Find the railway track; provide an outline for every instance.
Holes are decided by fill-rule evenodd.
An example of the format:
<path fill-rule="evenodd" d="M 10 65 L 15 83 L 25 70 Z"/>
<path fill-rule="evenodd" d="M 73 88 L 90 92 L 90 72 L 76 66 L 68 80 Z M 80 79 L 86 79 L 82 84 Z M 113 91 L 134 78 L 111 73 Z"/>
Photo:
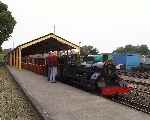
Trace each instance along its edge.
<path fill-rule="evenodd" d="M 129 72 L 128 71 L 127 76 L 132 77 L 143 79 L 149 79 L 150 78 L 150 74 L 147 72 Z"/>
<path fill-rule="evenodd" d="M 125 75 L 129 77 L 132 77 L 142 79 L 150 79 L 150 72 L 149 71 L 145 72 L 141 72 L 137 71 L 133 72 L 134 71 L 130 72 L 126 72 L 122 70 L 118 70 L 117 73 L 120 75 Z"/>
<path fill-rule="evenodd" d="M 150 114 L 150 80 L 140 80 L 132 79 L 128 77 L 128 79 L 125 79 L 126 81 L 134 86 L 134 88 L 130 93 L 123 95 L 118 95 L 111 98 L 112 101 L 113 99 L 113 101 L 127 106 L 142 112 Z"/>
<path fill-rule="evenodd" d="M 150 94 L 146 92 L 134 90 L 135 91 L 133 91 L 130 93 L 126 95 L 120 95 L 113 97 L 112 98 L 113 101 L 119 103 L 123 104 L 124 105 L 128 106 L 137 110 L 140 111 L 150 114 L 150 103 L 149 98 L 150 100 Z"/>

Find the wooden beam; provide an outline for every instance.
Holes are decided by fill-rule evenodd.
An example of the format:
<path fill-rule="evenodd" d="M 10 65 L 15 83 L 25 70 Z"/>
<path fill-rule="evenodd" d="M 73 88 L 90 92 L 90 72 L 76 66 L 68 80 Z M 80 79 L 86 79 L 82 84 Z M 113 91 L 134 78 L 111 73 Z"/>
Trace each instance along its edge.
<path fill-rule="evenodd" d="M 80 47 L 74 44 L 63 39 L 55 35 L 51 35 L 51 37 L 62 43 L 66 44 L 76 49 L 79 49 Z"/>
<path fill-rule="evenodd" d="M 50 37 L 50 35 L 42 38 L 40 38 L 34 41 L 32 41 L 28 43 L 21 46 L 21 49 L 25 48 L 32 45 L 42 41 L 46 39 L 49 39 Z"/>

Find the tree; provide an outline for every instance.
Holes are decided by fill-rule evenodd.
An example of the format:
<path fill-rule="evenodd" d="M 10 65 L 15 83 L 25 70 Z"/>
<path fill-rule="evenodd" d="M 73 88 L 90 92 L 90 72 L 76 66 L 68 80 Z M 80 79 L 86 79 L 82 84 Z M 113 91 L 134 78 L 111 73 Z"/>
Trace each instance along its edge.
<path fill-rule="evenodd" d="M 138 47 L 130 45 L 126 45 L 125 47 L 125 51 L 130 52 L 128 53 L 133 53 L 137 51 L 136 47 L 137 48 Z"/>
<path fill-rule="evenodd" d="M 146 55 L 150 54 L 150 51 L 147 45 L 135 46 L 131 45 L 127 45 L 124 47 L 120 47 L 113 51 L 113 52 L 122 53 L 127 53 L 125 52 L 132 53 L 138 53 L 142 55 Z"/>
<path fill-rule="evenodd" d="M 123 53 L 125 52 L 125 49 L 122 47 L 117 48 L 114 52 Z"/>
<path fill-rule="evenodd" d="M 138 52 L 142 54 L 142 55 L 146 55 L 150 54 L 150 51 L 147 45 L 141 45 L 138 50 Z"/>
<path fill-rule="evenodd" d="M 12 13 L 8 10 L 8 6 L 0 1 L 0 47 L 4 41 L 8 40 L 8 39 L 11 35 L 11 34 L 13 31 L 14 27 L 16 23 L 15 19 L 14 18 L 11 14 Z"/>
<path fill-rule="evenodd" d="M 90 54 L 95 55 L 99 53 L 98 49 L 93 47 L 93 46 L 88 45 L 90 46 L 84 45 L 86 46 L 82 46 L 81 49 L 81 56 L 86 56 Z"/>

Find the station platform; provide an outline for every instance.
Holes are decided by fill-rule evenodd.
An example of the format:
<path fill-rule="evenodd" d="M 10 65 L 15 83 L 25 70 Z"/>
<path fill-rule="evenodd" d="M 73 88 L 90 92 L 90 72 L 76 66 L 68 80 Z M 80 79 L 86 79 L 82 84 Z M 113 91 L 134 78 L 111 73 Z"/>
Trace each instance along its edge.
<path fill-rule="evenodd" d="M 50 83 L 47 81 L 47 77 L 42 76 L 26 70 L 22 70 L 20 71 L 15 68 L 14 68 L 7 66 L 7 67 L 12 75 L 16 81 L 22 88 L 25 93 L 29 98 L 38 111 L 39 111 L 45 120 L 150 120 L 150 115 L 146 114 L 116 103 L 104 98 L 73 87 L 67 85 L 60 82 L 54 83 Z"/>

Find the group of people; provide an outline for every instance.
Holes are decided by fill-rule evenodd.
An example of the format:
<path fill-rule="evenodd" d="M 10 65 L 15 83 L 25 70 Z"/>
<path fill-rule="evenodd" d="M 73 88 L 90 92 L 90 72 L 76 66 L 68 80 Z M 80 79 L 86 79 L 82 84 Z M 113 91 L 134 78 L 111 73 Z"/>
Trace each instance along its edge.
<path fill-rule="evenodd" d="M 58 58 L 55 52 L 49 52 L 48 57 L 48 62 L 47 60 L 48 64 L 48 81 L 52 83 L 56 83 L 56 78 L 55 80 L 57 73 L 58 59 Z"/>

